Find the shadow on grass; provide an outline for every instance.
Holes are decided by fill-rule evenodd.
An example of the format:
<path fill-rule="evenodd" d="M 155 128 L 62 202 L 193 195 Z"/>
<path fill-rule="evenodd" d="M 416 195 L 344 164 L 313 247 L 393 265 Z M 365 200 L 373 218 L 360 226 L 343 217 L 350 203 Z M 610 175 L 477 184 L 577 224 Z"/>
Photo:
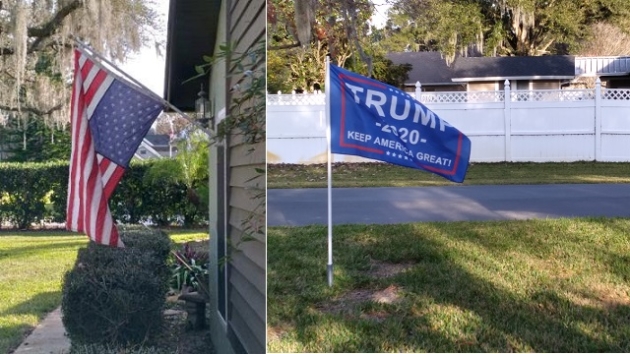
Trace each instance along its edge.
<path fill-rule="evenodd" d="M 61 291 L 48 291 L 50 292 L 39 293 L 27 300 L 11 307 L 0 312 L 0 317 L 9 316 L 32 315 L 36 315 L 42 318 L 47 314 L 55 309 L 61 302 Z"/>
<path fill-rule="evenodd" d="M 288 336 L 295 339 L 305 351 L 361 352 L 396 351 L 463 352 L 524 351 L 547 352 L 626 352 L 630 350 L 630 307 L 623 303 L 580 303 L 569 299 L 542 281 L 531 287 L 512 291 L 499 287 L 477 273 L 483 262 L 466 269 L 470 254 L 466 251 L 445 245 L 452 231 L 448 225 L 433 224 L 433 227 L 415 227 L 411 225 L 393 225 L 376 229 L 367 226 L 346 232 L 343 227 L 336 227 L 335 257 L 338 276 L 334 288 L 327 288 L 325 278 L 325 227 L 316 227 L 295 233 L 290 229 L 269 230 L 268 292 L 269 324 L 278 327 L 288 323 Z M 388 312 L 383 321 L 365 320 L 350 311 L 336 314 L 323 312 L 318 305 L 356 288 L 382 288 L 392 283 L 404 289 L 402 302 L 394 305 L 361 305 L 359 312 L 372 310 Z M 370 258 L 388 262 L 414 262 L 413 270 L 389 279 L 367 279 L 359 275 Z M 524 237 L 498 248 L 503 249 L 515 248 L 521 252 L 550 254 L 543 243 L 528 247 L 528 238 Z M 469 230 L 465 238 L 471 240 L 487 239 L 486 235 Z M 489 240 L 484 246 L 496 251 Z M 442 232 L 446 238 L 435 237 Z M 597 294 L 585 294 L 596 299 Z"/>
<path fill-rule="evenodd" d="M 17 236 L 40 237 L 54 237 L 59 236 L 63 237 L 76 236 L 82 236 L 74 232 L 63 229 L 37 230 L 30 230 L 8 229 L 0 229 L 0 237 L 11 236 Z"/>
<path fill-rule="evenodd" d="M 82 238 L 71 241 L 52 241 L 46 244 L 41 243 L 41 241 L 34 241 L 35 244 L 26 246 L 16 247 L 12 247 L 7 250 L 0 250 L 0 260 L 8 258 L 14 259 L 37 254 L 44 252 L 67 251 L 69 248 L 74 247 L 78 248 L 87 244 L 87 242 Z"/>

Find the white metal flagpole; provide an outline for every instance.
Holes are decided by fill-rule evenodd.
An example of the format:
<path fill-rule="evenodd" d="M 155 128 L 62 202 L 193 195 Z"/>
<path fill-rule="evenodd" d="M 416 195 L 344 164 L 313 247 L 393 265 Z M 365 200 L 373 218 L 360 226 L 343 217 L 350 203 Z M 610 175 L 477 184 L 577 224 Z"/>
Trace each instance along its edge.
<path fill-rule="evenodd" d="M 327 194 L 327 201 L 328 205 L 327 209 L 328 217 L 328 255 L 327 274 L 328 284 L 331 288 L 333 284 L 333 251 L 332 240 L 333 242 L 332 233 L 332 163 L 331 140 L 331 130 L 330 107 L 330 94 L 331 90 L 330 79 L 330 57 L 326 56 L 326 61 L 325 98 L 326 103 L 325 106 L 325 110 L 327 126 L 326 134 L 327 138 L 327 169 L 328 173 Z"/>

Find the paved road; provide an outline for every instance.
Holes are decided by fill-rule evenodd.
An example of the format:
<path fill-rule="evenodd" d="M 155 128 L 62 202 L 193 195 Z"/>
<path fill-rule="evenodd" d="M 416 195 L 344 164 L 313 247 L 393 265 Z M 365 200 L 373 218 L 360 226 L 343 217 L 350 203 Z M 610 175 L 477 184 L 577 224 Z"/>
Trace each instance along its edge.
<path fill-rule="evenodd" d="M 332 193 L 333 197 L 333 224 L 374 223 L 381 224 L 426 221 L 484 220 L 548 218 L 583 216 L 617 216 L 630 217 L 630 184 L 579 184 L 575 185 L 534 185 L 466 186 L 399 188 L 334 188 Z M 268 226 L 289 225 L 327 224 L 326 189 L 269 189 L 267 203 Z"/>

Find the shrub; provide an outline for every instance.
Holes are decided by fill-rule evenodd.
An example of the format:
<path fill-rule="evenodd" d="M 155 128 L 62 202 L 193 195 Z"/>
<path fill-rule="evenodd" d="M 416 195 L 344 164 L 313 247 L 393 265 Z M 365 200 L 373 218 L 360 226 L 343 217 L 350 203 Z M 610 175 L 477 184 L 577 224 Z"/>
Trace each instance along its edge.
<path fill-rule="evenodd" d="M 86 248 L 80 249 L 74 269 L 66 273 L 64 280 L 62 302 L 63 322 L 69 337 L 73 343 L 82 344 L 142 345 L 154 343 L 162 328 L 165 296 L 168 289 L 168 270 L 166 263 L 170 241 L 167 235 L 160 231 L 133 229 L 122 229 L 121 236 L 127 247 L 121 249 L 104 246 L 90 242 Z"/>
<path fill-rule="evenodd" d="M 73 344 L 70 350 L 70 354 L 172 354 L 168 350 L 160 348 L 152 347 L 135 347 L 123 348 L 115 346 L 107 345 L 96 344 L 86 345 L 75 345 Z"/>
<path fill-rule="evenodd" d="M 58 179 L 59 167 L 64 164 L 58 162 L 50 163 L 0 163 L 0 197 L 2 200 L 2 208 L 5 218 L 12 224 L 21 229 L 26 229 L 30 227 L 31 223 L 36 222 L 43 221 L 46 216 L 45 201 L 53 187 L 51 181 Z M 64 175 L 67 176 L 67 170 Z"/>
<path fill-rule="evenodd" d="M 159 225 L 167 225 L 182 219 L 187 225 L 207 223 L 207 205 L 198 205 L 192 202 L 187 193 L 189 189 L 187 185 L 175 177 L 181 170 L 173 168 L 178 163 L 170 158 L 152 161 L 132 162 L 112 196 L 109 203 L 113 218 L 124 223 L 136 223 L 150 219 Z M 65 222 L 67 199 L 69 166 L 68 161 L 54 161 L 45 163 L 8 163 L 0 162 L 0 221 L 9 223 L 11 227 L 28 228 L 33 223 L 46 221 Z M 166 170 L 175 175 L 165 179 L 152 171 Z M 207 190 L 199 190 L 200 195 L 207 195 Z M 205 201 L 207 197 L 199 199 Z"/>

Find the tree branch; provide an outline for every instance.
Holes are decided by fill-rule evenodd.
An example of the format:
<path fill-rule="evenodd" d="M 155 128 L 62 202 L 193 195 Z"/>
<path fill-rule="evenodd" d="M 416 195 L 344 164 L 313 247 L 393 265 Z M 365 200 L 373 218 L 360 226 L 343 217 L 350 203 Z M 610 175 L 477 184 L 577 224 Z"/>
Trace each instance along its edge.
<path fill-rule="evenodd" d="M 287 44 L 286 45 L 272 46 L 267 47 L 267 50 L 281 50 L 294 48 L 299 47 L 302 45 L 298 42 L 295 43 Z"/>
<path fill-rule="evenodd" d="M 46 43 L 45 41 L 50 38 L 61 25 L 64 19 L 80 7 L 83 6 L 82 0 L 75 0 L 59 10 L 51 20 L 39 27 L 29 27 L 27 30 L 27 36 L 36 38 L 27 50 L 28 54 L 41 50 L 50 46 L 55 41 L 49 41 Z M 0 56 L 9 55 L 14 55 L 15 52 L 14 48 L 9 47 L 0 48 Z M 43 42 L 45 45 L 41 46 Z"/>
<path fill-rule="evenodd" d="M 45 111 L 38 109 L 34 107 L 19 107 L 21 108 L 2 105 L 0 103 L 0 109 L 3 110 L 17 112 L 17 111 L 28 112 L 32 113 L 39 116 L 43 116 L 52 114 L 54 112 L 59 110 L 63 108 L 64 105 L 65 104 L 61 103 Z"/>
<path fill-rule="evenodd" d="M 42 26 L 33 28 L 28 28 L 27 33 L 29 37 L 38 37 L 31 45 L 29 49 L 30 52 L 36 51 L 40 43 L 46 38 L 51 36 L 61 25 L 64 19 L 77 9 L 82 6 L 83 6 L 83 2 L 80 0 L 75 0 L 70 3 L 64 7 L 60 9 L 54 17 L 47 23 Z"/>

